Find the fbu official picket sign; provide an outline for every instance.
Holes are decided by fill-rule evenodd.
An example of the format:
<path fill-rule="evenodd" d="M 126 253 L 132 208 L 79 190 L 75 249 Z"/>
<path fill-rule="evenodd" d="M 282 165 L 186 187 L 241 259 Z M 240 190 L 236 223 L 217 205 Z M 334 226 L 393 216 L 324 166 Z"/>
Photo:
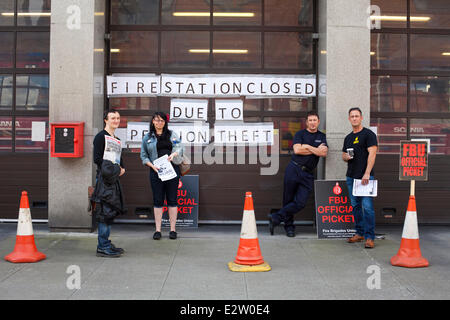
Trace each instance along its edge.
<path fill-rule="evenodd" d="M 83 157 L 84 124 L 84 122 L 60 122 L 56 123 L 51 123 L 51 157 L 57 157 L 74 158 Z"/>

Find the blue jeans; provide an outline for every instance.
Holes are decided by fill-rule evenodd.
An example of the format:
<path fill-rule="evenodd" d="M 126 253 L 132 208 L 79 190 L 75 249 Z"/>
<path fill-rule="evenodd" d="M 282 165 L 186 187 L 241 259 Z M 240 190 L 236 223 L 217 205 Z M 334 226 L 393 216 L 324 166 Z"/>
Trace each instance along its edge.
<path fill-rule="evenodd" d="M 362 236 L 366 239 L 370 239 L 374 240 L 375 236 L 374 230 L 375 228 L 375 214 L 372 197 L 356 197 L 352 195 L 353 183 L 354 178 L 347 177 L 346 183 L 347 183 L 349 195 L 353 209 L 353 213 L 355 221 L 356 234 Z M 370 180 L 372 180 L 375 178 L 371 175 Z"/>
<path fill-rule="evenodd" d="M 108 239 L 110 234 L 111 229 L 111 225 L 108 225 L 104 223 L 99 222 L 98 225 L 98 245 L 97 249 L 104 250 L 106 250 L 111 248 L 111 241 Z"/>

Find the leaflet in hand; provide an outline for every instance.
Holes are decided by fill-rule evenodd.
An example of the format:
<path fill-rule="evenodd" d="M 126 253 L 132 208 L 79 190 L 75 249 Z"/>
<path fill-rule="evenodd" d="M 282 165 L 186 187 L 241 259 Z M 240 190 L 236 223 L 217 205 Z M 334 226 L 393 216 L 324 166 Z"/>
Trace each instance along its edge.
<path fill-rule="evenodd" d="M 174 169 L 172 165 L 168 159 L 168 155 L 165 155 L 153 161 L 154 166 L 155 166 L 160 169 L 158 171 L 158 176 L 162 181 L 166 181 L 174 178 L 178 176 Z"/>
<path fill-rule="evenodd" d="M 110 136 L 105 135 L 105 146 L 103 160 L 108 160 L 114 163 L 115 164 L 119 164 L 120 166 L 120 161 L 122 148 L 121 141 L 117 139 Z"/>
<path fill-rule="evenodd" d="M 368 184 L 363 186 L 362 181 L 363 180 L 358 179 L 354 179 L 352 194 L 354 196 L 363 196 L 376 197 L 377 195 L 377 180 L 369 180 Z"/>

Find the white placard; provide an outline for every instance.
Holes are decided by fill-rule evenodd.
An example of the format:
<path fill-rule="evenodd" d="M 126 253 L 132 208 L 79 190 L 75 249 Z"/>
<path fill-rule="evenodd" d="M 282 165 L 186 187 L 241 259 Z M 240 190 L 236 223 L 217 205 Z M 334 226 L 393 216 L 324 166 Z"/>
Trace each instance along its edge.
<path fill-rule="evenodd" d="M 115 75 L 107 76 L 107 91 L 109 97 L 120 96 L 155 96 L 159 95 L 160 91 L 160 76 L 152 74 L 132 75 L 125 74 L 121 75 Z"/>
<path fill-rule="evenodd" d="M 427 153 L 430 154 L 431 152 L 431 139 L 427 138 L 413 138 L 411 139 L 412 143 L 414 141 L 418 142 L 417 141 L 427 142 Z"/>
<path fill-rule="evenodd" d="M 36 121 L 32 121 L 31 126 L 32 124 L 32 132 L 31 141 L 35 141 L 44 142 L 46 141 L 46 122 Z"/>
<path fill-rule="evenodd" d="M 201 122 L 189 124 L 177 124 L 169 123 L 169 129 L 174 131 L 180 138 L 183 145 L 205 145 L 209 144 L 210 140 L 210 133 L 209 124 Z"/>
<path fill-rule="evenodd" d="M 142 74 L 116 74 L 107 77 L 107 89 L 108 97 L 131 96 L 154 96 L 191 97 L 240 97 L 242 96 L 254 98 L 283 97 L 311 97 L 316 96 L 316 75 L 230 75 L 210 74 L 198 75 L 200 74 L 177 75 L 163 74 L 159 76 L 152 74 L 148 75 Z"/>
<path fill-rule="evenodd" d="M 158 168 L 158 176 L 162 181 L 166 181 L 174 178 L 178 176 L 177 175 L 172 165 L 168 160 L 168 155 L 165 155 L 159 158 L 158 158 L 153 161 L 153 165 Z"/>
<path fill-rule="evenodd" d="M 238 125 L 232 124 L 222 124 L 216 123 L 214 129 L 214 145 L 248 145 L 252 146 L 261 145 L 273 145 L 274 139 L 274 132 L 273 123 L 266 122 L 264 123 L 247 123 Z"/>
<path fill-rule="evenodd" d="M 207 121 L 208 105 L 208 99 L 171 99 L 170 108 L 170 121 Z"/>
<path fill-rule="evenodd" d="M 217 99 L 215 102 L 215 107 L 216 121 L 224 120 L 233 121 L 243 121 L 243 101 L 239 99 L 225 100 L 221 100 Z"/>
<path fill-rule="evenodd" d="M 149 132 L 149 123 L 147 122 L 128 122 L 127 125 L 127 134 L 126 139 L 127 143 L 134 144 L 141 144 L 144 136 Z"/>

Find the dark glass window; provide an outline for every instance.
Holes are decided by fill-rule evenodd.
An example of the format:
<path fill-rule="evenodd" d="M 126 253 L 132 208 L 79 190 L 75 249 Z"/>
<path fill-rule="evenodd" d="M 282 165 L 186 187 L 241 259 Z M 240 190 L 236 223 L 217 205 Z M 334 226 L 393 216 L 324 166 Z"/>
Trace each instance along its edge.
<path fill-rule="evenodd" d="M 424 139 L 422 138 L 430 139 L 430 143 L 431 147 L 430 154 L 445 155 L 450 155 L 450 119 L 411 119 L 411 138 L 414 139 Z"/>
<path fill-rule="evenodd" d="M 111 67 L 149 67 L 158 65 L 158 33 L 149 31 L 115 31 L 110 34 L 112 35 L 110 52 L 111 60 Z"/>
<path fill-rule="evenodd" d="M 49 75 L 16 75 L 16 110 L 48 110 L 49 104 Z"/>
<path fill-rule="evenodd" d="M 32 141 L 32 130 L 34 122 L 45 123 L 45 137 L 48 133 L 49 87 L 50 32 L 51 0 L 1 0 L 0 5 L 0 152 L 48 152 L 48 141 Z"/>
<path fill-rule="evenodd" d="M 1 11 L 0 18 L 0 26 L 9 26 L 14 25 L 14 0 L 2 0 L 0 3 L 0 13 Z"/>
<path fill-rule="evenodd" d="M 315 13 L 316 0 L 252 0 L 248 1 L 214 0 L 147 0 L 110 0 L 110 24 L 107 31 L 111 36 L 108 69 L 107 73 L 134 73 L 161 74 L 165 73 L 232 74 L 316 74 L 315 56 L 316 52 L 312 34 L 316 32 Z M 262 121 L 263 118 L 272 119 L 279 125 L 279 119 L 300 119 L 305 116 L 306 112 L 315 108 L 317 98 L 287 99 L 242 99 L 244 104 L 244 117 L 248 120 Z M 110 98 L 107 106 L 121 109 L 123 119 L 140 118 L 151 115 L 157 110 L 169 113 L 171 97 L 159 97 L 149 98 Z M 209 121 L 214 122 L 214 114 L 215 98 L 209 98 Z"/>
<path fill-rule="evenodd" d="M 203 31 L 197 31 L 193 32 L 185 31 L 167 31 L 162 32 L 161 51 L 161 63 L 163 67 L 182 67 L 196 68 L 200 67 L 204 68 L 209 66 L 209 55 L 210 39 L 209 32 Z"/>
<path fill-rule="evenodd" d="M 450 35 L 427 35 L 417 35 L 411 35 L 411 70 L 423 70 L 450 71 Z"/>
<path fill-rule="evenodd" d="M 371 76 L 371 111 L 380 112 L 407 112 L 407 78 L 404 76 L 392 76 L 388 75 L 386 76 Z"/>
<path fill-rule="evenodd" d="M 12 75 L 0 75 L 0 110 L 11 110 L 13 105 L 12 98 L 13 83 L 13 79 Z"/>
<path fill-rule="evenodd" d="M 12 117 L 10 116 L 0 116 L 0 152 L 11 152 L 12 150 L 12 141 L 13 133 L 12 126 Z"/>
<path fill-rule="evenodd" d="M 420 138 L 431 138 L 431 154 L 448 155 L 447 140 L 448 123 L 450 118 L 450 2 L 438 0 L 372 0 L 370 4 L 380 6 L 382 22 L 381 29 L 372 29 L 371 48 L 371 65 L 372 69 L 371 84 L 371 115 L 373 124 L 378 126 L 381 153 L 397 153 L 399 149 L 398 142 L 403 139 Z M 394 138 L 401 135 L 401 139 Z"/>
<path fill-rule="evenodd" d="M 210 0 L 185 0 L 171 1 L 163 0 L 162 3 L 162 24 L 173 25 L 210 25 Z"/>
<path fill-rule="evenodd" d="M 312 35 L 309 33 L 293 32 L 266 32 L 265 34 L 264 66 L 268 68 L 305 69 L 312 69 L 313 65 L 313 46 Z"/>
<path fill-rule="evenodd" d="M 50 26 L 50 18 L 51 0 L 17 0 L 17 22 L 19 26 Z"/>
<path fill-rule="evenodd" d="M 21 68 L 49 68 L 49 59 L 50 55 L 49 51 L 50 47 L 50 36 L 48 32 L 17 32 L 17 37 L 16 67 Z"/>
<path fill-rule="evenodd" d="M 429 77 L 411 77 L 411 86 L 410 91 L 411 97 L 410 106 L 410 111 L 415 112 L 436 112 L 440 113 L 444 112 L 446 113 L 450 112 L 450 77 L 427 76 Z"/>
<path fill-rule="evenodd" d="M 448 1 L 438 0 L 410 0 L 411 20 L 411 28 L 423 28 L 446 29 L 450 29 L 450 9 Z"/>
<path fill-rule="evenodd" d="M 278 26 L 302 26 L 309 27 L 313 26 L 313 0 L 264 0 L 265 12 L 265 25 Z"/>
<path fill-rule="evenodd" d="M 221 67 L 257 68 L 261 68 L 261 43 L 260 34 L 256 32 L 215 32 L 213 36 L 213 48 L 214 66 Z"/>
<path fill-rule="evenodd" d="M 262 0 L 242 1 L 218 0 L 213 0 L 213 23 L 216 25 L 261 25 L 262 21 Z"/>
<path fill-rule="evenodd" d="M 400 151 L 400 140 L 407 140 L 407 120 L 403 118 L 379 118 L 371 117 L 370 122 L 370 127 L 377 127 L 378 149 L 378 153 L 385 154 L 398 154 Z"/>
<path fill-rule="evenodd" d="M 378 25 L 382 28 L 406 28 L 407 24 L 407 0 L 396 0 L 392 1 L 380 0 L 371 0 L 371 6 L 376 6 L 379 8 L 372 8 L 373 11 L 370 18 L 373 26 Z M 375 11 L 379 9 L 379 11 Z"/>
<path fill-rule="evenodd" d="M 0 68 L 9 68 L 13 67 L 14 47 L 14 33 L 12 32 L 0 32 Z"/>
<path fill-rule="evenodd" d="M 155 25 L 159 23 L 159 0 L 111 0 L 111 24 L 116 25 Z M 167 3 L 172 1 L 163 0 L 163 2 Z"/>
<path fill-rule="evenodd" d="M 371 69 L 390 69 L 405 70 L 407 66 L 407 34 L 374 33 L 373 33 L 371 34 Z"/>

